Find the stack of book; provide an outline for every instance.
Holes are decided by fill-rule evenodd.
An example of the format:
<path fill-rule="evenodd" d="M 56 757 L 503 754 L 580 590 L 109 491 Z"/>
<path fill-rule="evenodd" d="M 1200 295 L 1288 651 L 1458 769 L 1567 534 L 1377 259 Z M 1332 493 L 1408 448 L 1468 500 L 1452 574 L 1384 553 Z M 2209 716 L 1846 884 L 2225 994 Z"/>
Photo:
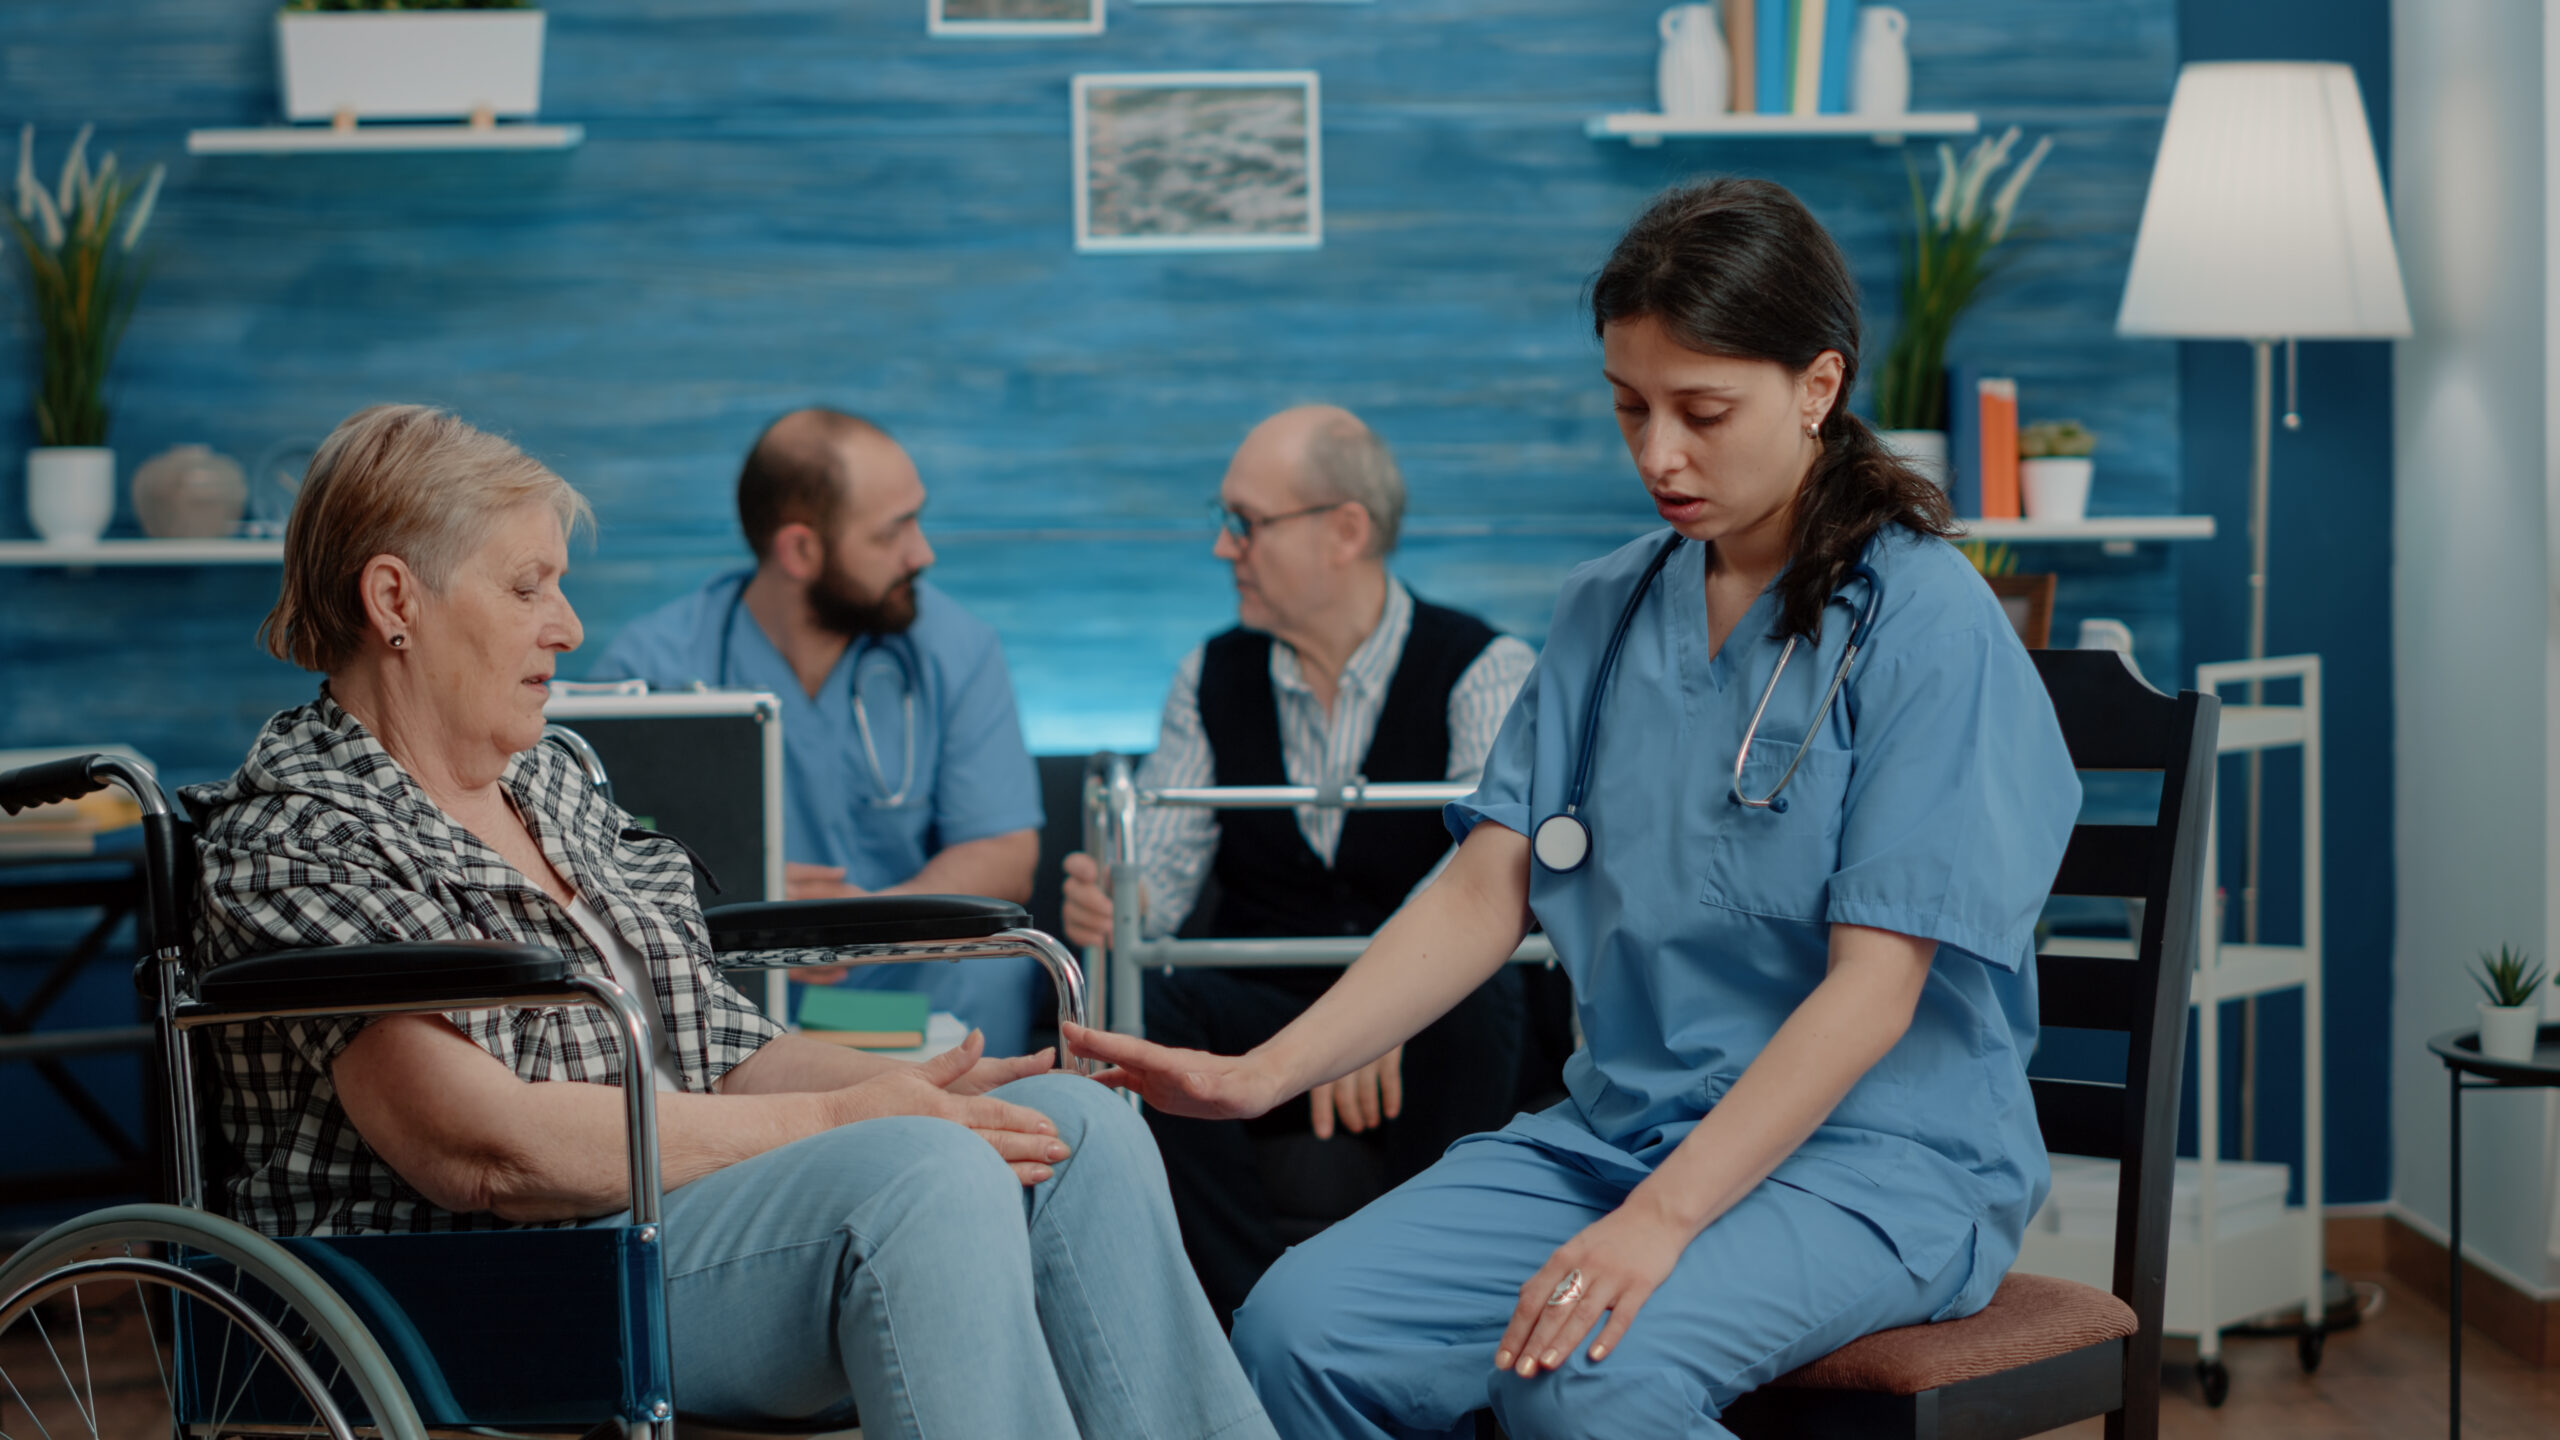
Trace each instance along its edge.
<path fill-rule="evenodd" d="M 1946 393 L 1950 467 L 1949 502 L 1959 518 L 2015 519 L 2022 516 L 2017 382 L 2011 378 L 1984 375 L 1977 367 L 1960 365 L 1949 369 Z"/>
<path fill-rule="evenodd" d="M 1732 110 L 1737 113 L 1810 115 L 1848 112 L 1852 44 L 1858 7 L 1853 0 L 1723 0 L 1727 47 L 1733 59 Z"/>
<path fill-rule="evenodd" d="M 856 1048 L 883 1050 L 911 1049 L 925 1044 L 931 1005 L 929 995 L 920 992 L 808 986 L 803 992 L 797 1016 L 804 1036 Z"/>

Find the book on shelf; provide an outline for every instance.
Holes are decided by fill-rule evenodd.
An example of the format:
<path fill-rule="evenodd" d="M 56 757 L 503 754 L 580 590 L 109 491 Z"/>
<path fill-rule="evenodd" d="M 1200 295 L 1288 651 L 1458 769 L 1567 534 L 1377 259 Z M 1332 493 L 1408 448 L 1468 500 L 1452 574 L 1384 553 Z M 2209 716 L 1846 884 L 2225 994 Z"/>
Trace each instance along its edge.
<path fill-rule="evenodd" d="M 1751 114 L 1757 111 L 1756 0 L 1725 0 L 1722 11 L 1731 76 L 1728 108 L 1733 114 Z"/>
<path fill-rule="evenodd" d="M 1790 112 L 1790 41 L 1793 20 L 1791 0 L 1731 0 L 1736 4 L 1753 6 L 1755 90 L 1756 112 L 1763 114 L 1786 114 Z"/>
<path fill-rule="evenodd" d="M 1978 382 L 1981 468 L 1981 517 L 1988 519 L 2016 519 L 2021 517 L 2017 384 L 2013 378 L 1985 378 Z"/>
<path fill-rule="evenodd" d="M 1853 0 L 1792 0 L 1793 20 L 1789 49 L 1789 111 L 1798 116 L 1812 116 L 1820 111 L 1823 65 L 1823 46 L 1828 8 L 1835 4 L 1847 9 Z"/>
<path fill-rule="evenodd" d="M 932 998 L 923 992 L 825 987 L 806 987 L 797 1014 L 804 1035 L 823 1041 L 864 1049 L 911 1049 L 924 1045 Z"/>
<path fill-rule="evenodd" d="M 1819 68 L 1819 113 L 1844 115 L 1850 111 L 1849 95 L 1852 57 L 1859 6 L 1851 0 L 1829 0 L 1821 32 L 1821 54 Z"/>
<path fill-rule="evenodd" d="M 1981 514 L 1981 460 L 1978 385 L 1982 375 L 1979 367 L 1959 364 L 1948 368 L 1944 391 L 1949 454 L 1948 497 L 1952 511 L 1958 518 L 1978 518 Z"/>

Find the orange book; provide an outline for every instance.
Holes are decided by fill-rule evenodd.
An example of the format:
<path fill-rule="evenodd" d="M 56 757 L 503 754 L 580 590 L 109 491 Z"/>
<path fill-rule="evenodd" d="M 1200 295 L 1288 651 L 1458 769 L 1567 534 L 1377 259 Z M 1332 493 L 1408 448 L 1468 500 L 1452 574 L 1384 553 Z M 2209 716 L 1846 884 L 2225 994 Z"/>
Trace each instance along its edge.
<path fill-rule="evenodd" d="M 1981 514 L 1985 519 L 2013 519 L 2021 517 L 2017 386 L 2014 379 L 1984 378 L 1978 384 L 1981 469 Z"/>
<path fill-rule="evenodd" d="M 1731 59 L 1728 109 L 1735 114 L 1754 114 L 1758 105 L 1755 81 L 1757 46 L 1753 0 L 1727 0 L 1723 7 L 1728 55 Z"/>

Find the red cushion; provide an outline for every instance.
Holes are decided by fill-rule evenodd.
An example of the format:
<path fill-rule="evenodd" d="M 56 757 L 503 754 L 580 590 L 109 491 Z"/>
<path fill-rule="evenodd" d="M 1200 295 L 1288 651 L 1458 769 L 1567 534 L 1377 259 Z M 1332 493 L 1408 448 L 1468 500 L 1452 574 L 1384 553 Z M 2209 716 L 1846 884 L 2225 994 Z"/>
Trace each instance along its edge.
<path fill-rule="evenodd" d="M 1987 1308 L 1969 1318 L 1881 1331 L 1862 1338 L 1773 1382 L 1776 1386 L 1910 1395 L 2016 1368 L 2104 1341 L 2132 1336 L 2138 1328 L 2133 1310 L 2113 1294 L 2071 1281 L 2014 1272 L 2005 1277 Z"/>

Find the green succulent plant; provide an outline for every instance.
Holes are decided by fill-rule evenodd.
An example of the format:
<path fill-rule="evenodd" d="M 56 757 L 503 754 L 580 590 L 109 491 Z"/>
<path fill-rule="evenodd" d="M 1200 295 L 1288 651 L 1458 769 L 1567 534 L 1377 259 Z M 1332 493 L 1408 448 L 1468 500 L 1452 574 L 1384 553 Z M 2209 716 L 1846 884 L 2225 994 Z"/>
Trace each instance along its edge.
<path fill-rule="evenodd" d="M 2098 436 L 2076 419 L 2031 423 L 2020 430 L 2020 453 L 2022 458 L 2085 458 L 2093 454 L 2098 442 Z"/>
<path fill-rule="evenodd" d="M 2545 978 L 2545 971 L 2542 963 L 2532 961 L 2527 953 L 2502 944 L 2494 955 L 2484 951 L 2479 958 L 2479 970 L 2473 977 L 2487 995 L 2491 1004 L 2498 1007 L 2515 1007 L 2533 1003 Z"/>

